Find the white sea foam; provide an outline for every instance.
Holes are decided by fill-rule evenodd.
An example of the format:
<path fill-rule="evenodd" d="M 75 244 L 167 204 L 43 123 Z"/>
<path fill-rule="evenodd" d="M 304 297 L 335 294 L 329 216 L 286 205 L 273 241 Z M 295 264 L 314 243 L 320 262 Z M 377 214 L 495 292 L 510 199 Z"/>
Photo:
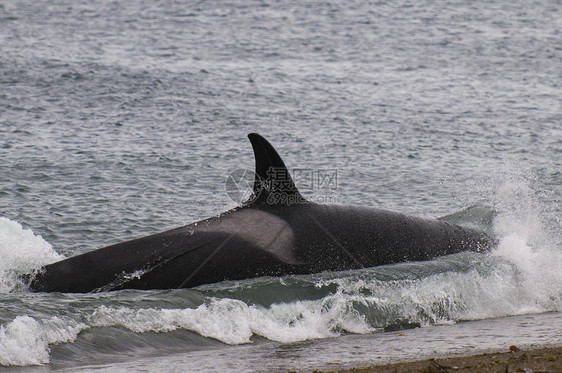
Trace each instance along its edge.
<path fill-rule="evenodd" d="M 546 224 L 543 220 L 545 208 L 539 201 L 536 193 L 525 178 L 515 175 L 505 181 L 498 190 L 496 198 L 496 204 L 499 214 L 494 226 L 496 233 L 500 239 L 499 245 L 494 254 L 514 264 L 520 275 L 518 286 L 523 290 L 521 295 L 529 302 L 533 302 L 537 309 L 546 310 L 562 310 L 562 248 L 554 235 L 560 233 L 548 231 L 544 228 Z"/>
<path fill-rule="evenodd" d="M 4 217 L 0 217 L 0 293 L 7 293 L 15 290 L 21 288 L 22 284 L 18 277 L 21 274 L 30 273 L 44 265 L 53 262 L 63 259 L 64 257 L 53 250 L 52 246 L 39 235 L 35 235 L 31 230 L 25 229 L 18 223 Z"/>
<path fill-rule="evenodd" d="M 345 330 L 357 333 L 365 333 L 372 330 L 366 323 L 363 317 L 356 312 L 349 312 L 349 306 L 344 299 L 325 299 L 318 301 L 308 301 L 274 305 L 268 308 L 249 305 L 239 300 L 211 298 L 209 302 L 194 309 L 133 309 L 125 307 L 118 308 L 101 306 L 89 317 L 89 325 L 94 326 L 123 326 L 137 333 L 150 332 L 166 332 L 178 329 L 184 329 L 193 331 L 203 336 L 213 338 L 228 344 L 238 344 L 249 343 L 252 335 L 259 335 L 271 340 L 285 343 L 304 340 L 334 336 L 338 334 L 335 329 Z"/>
<path fill-rule="evenodd" d="M 338 292 L 348 308 L 348 314 L 359 308 L 366 313 L 369 328 L 380 328 L 405 322 L 423 325 L 438 324 L 448 324 L 463 319 L 479 319 L 538 312 L 546 310 L 537 306 L 531 298 L 524 296 L 529 292 L 517 282 L 517 269 L 506 263 L 487 263 L 483 263 L 487 268 L 474 268 L 464 272 L 448 272 L 435 274 L 417 279 L 404 279 L 392 281 L 382 281 L 372 278 L 338 278 L 333 280 L 320 282 L 317 286 L 324 286 L 335 282 L 338 286 Z"/>
<path fill-rule="evenodd" d="M 55 317 L 42 321 L 39 321 L 26 315 L 16 317 L 12 322 L 0 326 L 0 365 L 15 365 L 19 366 L 44 364 L 49 362 L 50 344 L 71 342 L 75 340 L 80 331 L 88 327 L 84 324 L 70 319 Z"/>

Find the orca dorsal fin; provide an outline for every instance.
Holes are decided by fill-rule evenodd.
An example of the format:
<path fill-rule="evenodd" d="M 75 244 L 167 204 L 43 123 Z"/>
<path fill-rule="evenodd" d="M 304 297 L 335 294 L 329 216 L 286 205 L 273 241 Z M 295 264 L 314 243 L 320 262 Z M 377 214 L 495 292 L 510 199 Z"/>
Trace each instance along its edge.
<path fill-rule="evenodd" d="M 248 202 L 264 202 L 268 204 L 284 204 L 307 203 L 306 199 L 301 195 L 294 183 L 283 161 L 275 149 L 265 138 L 255 133 L 251 133 L 247 135 L 252 145 L 255 157 L 255 178 L 253 190 L 253 195 Z"/>

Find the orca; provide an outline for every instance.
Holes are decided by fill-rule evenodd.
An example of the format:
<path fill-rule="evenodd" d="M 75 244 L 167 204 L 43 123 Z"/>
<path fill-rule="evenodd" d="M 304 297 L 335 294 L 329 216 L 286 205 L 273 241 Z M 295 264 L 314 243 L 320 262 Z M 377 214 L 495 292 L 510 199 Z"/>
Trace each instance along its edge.
<path fill-rule="evenodd" d="M 493 240 L 484 233 L 438 220 L 424 219 L 371 207 L 313 203 L 300 194 L 283 161 L 272 145 L 260 135 L 251 132 L 249 136 L 255 156 L 255 177 L 252 197 L 237 207 L 214 217 L 161 233 L 102 248 L 47 265 L 28 278 L 31 291 L 77 293 L 107 291 L 126 289 L 165 289 L 186 288 L 229 280 L 240 280 L 265 276 L 280 276 L 357 269 L 408 261 L 423 261 L 463 251 L 485 251 L 491 247 Z"/>

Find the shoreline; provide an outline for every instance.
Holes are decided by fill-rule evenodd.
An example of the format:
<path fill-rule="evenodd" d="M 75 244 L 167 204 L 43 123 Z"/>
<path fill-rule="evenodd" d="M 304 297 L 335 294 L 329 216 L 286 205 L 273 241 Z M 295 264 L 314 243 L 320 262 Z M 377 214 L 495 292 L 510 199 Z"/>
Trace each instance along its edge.
<path fill-rule="evenodd" d="M 487 353 L 465 356 L 456 356 L 422 360 L 386 364 L 324 371 L 314 369 L 314 373 L 350 373 L 355 372 L 378 373 L 391 373 L 438 372 L 444 373 L 449 372 L 471 373 L 476 372 L 484 373 L 513 372 L 541 372 L 558 373 L 562 372 L 562 346 L 531 349 L 520 349 L 515 346 L 511 346 L 508 351 Z"/>

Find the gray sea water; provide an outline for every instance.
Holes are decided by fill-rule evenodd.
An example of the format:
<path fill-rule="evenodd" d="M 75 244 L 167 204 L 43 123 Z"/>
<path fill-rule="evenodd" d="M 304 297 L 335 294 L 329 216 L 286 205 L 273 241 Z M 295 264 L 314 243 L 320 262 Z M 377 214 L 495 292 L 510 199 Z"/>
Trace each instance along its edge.
<path fill-rule="evenodd" d="M 280 371 L 346 367 L 451 354 L 562 344 L 562 3 L 558 1 L 304 1 L 40 1 L 0 1 L 0 364 L 15 369 L 57 370 L 162 371 Z M 424 217 L 439 217 L 492 232 L 500 242 L 489 255 L 465 253 L 422 263 L 407 263 L 355 271 L 218 283 L 193 289 L 161 291 L 126 291 L 92 294 L 32 294 L 17 277 L 58 259 L 197 221 L 237 206 L 224 187 L 232 171 L 253 168 L 253 153 L 245 135 L 256 131 L 270 140 L 294 173 L 310 169 L 317 178 L 302 180 L 302 193 L 311 200 L 378 207 Z M 335 185 L 317 177 L 336 174 Z"/>

